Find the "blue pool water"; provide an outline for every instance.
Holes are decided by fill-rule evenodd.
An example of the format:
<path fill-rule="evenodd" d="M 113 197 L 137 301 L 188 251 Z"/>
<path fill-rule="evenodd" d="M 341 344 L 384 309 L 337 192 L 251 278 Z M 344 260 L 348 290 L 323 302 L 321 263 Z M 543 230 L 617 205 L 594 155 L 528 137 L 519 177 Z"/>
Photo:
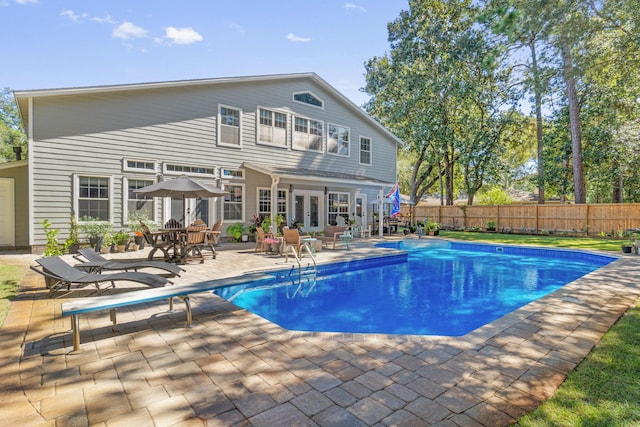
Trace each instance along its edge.
<path fill-rule="evenodd" d="M 449 242 L 434 240 L 408 240 L 378 245 L 385 247 L 407 251 L 391 256 L 319 266 L 317 276 L 298 276 L 297 269 L 290 276 L 290 271 L 277 272 L 274 279 L 218 290 L 216 294 L 289 330 L 341 332 L 461 336 L 557 289 L 570 282 L 617 259 L 613 257 L 574 251 Z"/>

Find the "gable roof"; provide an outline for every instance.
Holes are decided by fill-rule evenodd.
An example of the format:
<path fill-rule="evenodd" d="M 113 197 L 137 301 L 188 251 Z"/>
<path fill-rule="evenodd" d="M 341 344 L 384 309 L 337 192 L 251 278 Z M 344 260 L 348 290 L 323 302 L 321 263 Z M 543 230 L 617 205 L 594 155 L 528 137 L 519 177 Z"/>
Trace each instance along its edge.
<path fill-rule="evenodd" d="M 315 73 L 301 73 L 266 75 L 230 77 L 186 80 L 128 84 L 80 87 L 26 90 L 15 90 L 14 95 L 19 111 L 25 133 L 29 132 L 28 112 L 29 100 L 33 98 L 53 97 L 67 95 L 94 94 L 112 92 L 146 90 L 168 87 L 172 88 L 235 83 L 252 82 L 265 82 L 283 80 L 307 79 L 316 83 L 333 95 L 349 108 L 357 114 L 387 135 L 399 145 L 405 145 L 402 141 L 363 110 L 321 78 Z"/>

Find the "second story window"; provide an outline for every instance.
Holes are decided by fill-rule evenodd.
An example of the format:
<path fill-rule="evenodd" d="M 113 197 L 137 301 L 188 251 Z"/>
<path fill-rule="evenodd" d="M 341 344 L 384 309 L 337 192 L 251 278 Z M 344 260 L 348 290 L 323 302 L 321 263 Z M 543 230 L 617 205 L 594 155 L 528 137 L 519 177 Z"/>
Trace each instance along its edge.
<path fill-rule="evenodd" d="M 219 116 L 218 143 L 224 145 L 228 145 L 237 147 L 241 147 L 241 111 L 232 107 L 224 106 L 219 106 Z"/>
<path fill-rule="evenodd" d="M 366 137 L 360 137 L 360 158 L 359 160 L 360 164 L 371 165 L 371 139 Z"/>
<path fill-rule="evenodd" d="M 294 149 L 309 151 L 315 151 L 322 152 L 322 142 L 324 131 L 324 127 L 322 122 L 301 117 L 295 117 L 294 122 L 293 143 L 292 145 Z"/>
<path fill-rule="evenodd" d="M 343 126 L 332 124 L 328 124 L 327 152 L 333 154 L 344 156 L 349 156 L 349 136 L 350 132 L 349 128 Z"/>
<path fill-rule="evenodd" d="M 284 113 L 261 108 L 259 108 L 258 141 L 258 142 L 277 146 L 286 147 L 287 145 L 287 115 Z"/>

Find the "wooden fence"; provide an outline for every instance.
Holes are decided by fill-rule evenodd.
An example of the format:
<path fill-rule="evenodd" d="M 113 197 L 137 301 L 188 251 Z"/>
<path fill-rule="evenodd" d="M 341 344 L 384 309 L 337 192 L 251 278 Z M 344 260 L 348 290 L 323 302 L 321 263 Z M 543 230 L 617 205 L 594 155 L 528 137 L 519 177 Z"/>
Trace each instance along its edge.
<path fill-rule="evenodd" d="M 467 206 L 417 206 L 401 205 L 403 219 L 413 218 L 416 222 L 428 218 L 439 223 L 445 228 L 486 229 L 488 221 L 494 222 L 497 230 L 528 233 L 563 233 L 589 235 L 597 235 L 601 233 L 616 235 L 623 231 L 640 228 L 640 204 L 630 204 L 538 205 L 533 204 L 529 205 Z"/>

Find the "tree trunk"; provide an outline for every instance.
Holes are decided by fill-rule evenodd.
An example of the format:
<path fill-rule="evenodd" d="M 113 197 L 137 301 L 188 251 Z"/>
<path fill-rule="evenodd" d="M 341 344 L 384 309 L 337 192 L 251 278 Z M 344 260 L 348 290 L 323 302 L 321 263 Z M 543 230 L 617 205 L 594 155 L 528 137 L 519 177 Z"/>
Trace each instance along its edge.
<path fill-rule="evenodd" d="M 574 196 L 576 204 L 582 204 L 586 203 L 585 185 L 583 171 L 582 142 L 581 127 L 579 113 L 580 109 L 577 94 L 571 52 L 568 38 L 565 34 L 561 34 L 559 40 L 563 63 L 563 76 L 565 84 L 569 106 L 570 129 L 571 133 L 574 183 Z"/>
<path fill-rule="evenodd" d="M 542 117 L 542 86 L 540 80 L 540 73 L 537 62 L 537 54 L 535 46 L 535 39 L 528 44 L 531 51 L 532 65 L 532 72 L 534 79 L 534 88 L 537 140 L 537 164 L 538 186 L 538 204 L 544 204 L 545 200 L 544 165 L 543 164 L 543 130 L 542 126 L 543 122 Z"/>

